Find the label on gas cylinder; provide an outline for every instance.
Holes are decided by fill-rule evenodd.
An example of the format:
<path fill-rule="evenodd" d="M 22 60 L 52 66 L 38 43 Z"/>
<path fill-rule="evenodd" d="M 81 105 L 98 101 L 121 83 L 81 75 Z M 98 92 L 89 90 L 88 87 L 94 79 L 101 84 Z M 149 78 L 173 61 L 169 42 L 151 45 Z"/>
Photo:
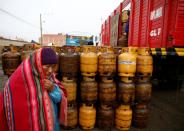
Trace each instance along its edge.
<path fill-rule="evenodd" d="M 122 64 L 131 65 L 135 65 L 137 63 L 133 61 L 128 61 L 122 60 L 124 61 L 119 61 L 118 64 Z"/>

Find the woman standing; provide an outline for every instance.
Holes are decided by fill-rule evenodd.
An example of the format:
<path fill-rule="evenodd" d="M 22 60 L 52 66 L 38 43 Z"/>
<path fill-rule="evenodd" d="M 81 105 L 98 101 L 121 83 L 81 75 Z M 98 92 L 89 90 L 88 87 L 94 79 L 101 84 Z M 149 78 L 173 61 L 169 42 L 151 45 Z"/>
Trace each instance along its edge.
<path fill-rule="evenodd" d="M 0 130 L 8 130 L 12 131 L 16 130 L 18 131 L 22 130 L 29 131 L 44 131 L 46 130 L 51 131 L 55 131 L 59 130 L 57 103 L 61 103 L 60 106 L 60 116 L 59 120 L 62 124 L 66 125 L 67 101 L 66 96 L 66 92 L 64 88 L 60 82 L 55 78 L 54 71 L 54 67 L 58 60 L 56 55 L 54 51 L 50 48 L 43 48 L 38 50 L 37 50 L 32 53 L 29 58 L 24 61 L 11 76 L 8 80 L 4 88 L 3 96 L 0 94 Z"/>

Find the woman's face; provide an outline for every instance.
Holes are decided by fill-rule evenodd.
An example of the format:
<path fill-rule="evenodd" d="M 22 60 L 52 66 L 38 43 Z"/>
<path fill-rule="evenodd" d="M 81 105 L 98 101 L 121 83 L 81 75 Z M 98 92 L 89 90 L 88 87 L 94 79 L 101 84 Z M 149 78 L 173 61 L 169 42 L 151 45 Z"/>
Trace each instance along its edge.
<path fill-rule="evenodd" d="M 53 72 L 54 74 L 55 69 L 54 71 L 54 66 L 55 68 L 56 64 L 50 64 L 48 65 L 42 65 L 44 73 L 45 73 L 47 79 L 49 79 L 49 77 L 50 77 Z"/>

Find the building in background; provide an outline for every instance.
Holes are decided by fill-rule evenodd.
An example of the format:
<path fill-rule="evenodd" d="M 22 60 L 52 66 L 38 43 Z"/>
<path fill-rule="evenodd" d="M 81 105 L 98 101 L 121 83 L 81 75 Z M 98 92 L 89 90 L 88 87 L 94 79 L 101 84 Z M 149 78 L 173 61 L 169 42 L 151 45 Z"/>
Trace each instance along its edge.
<path fill-rule="evenodd" d="M 51 44 L 52 42 L 52 45 L 58 46 L 62 46 L 66 45 L 66 35 L 62 34 L 58 33 L 60 34 L 43 34 L 43 41 L 42 45 L 45 46 L 47 46 Z M 40 42 L 40 39 L 39 40 Z"/>
<path fill-rule="evenodd" d="M 9 39 L 2 37 L 0 37 L 0 49 L 2 47 L 3 48 L 5 46 L 11 46 L 9 45 L 18 46 L 31 45 L 38 44 L 38 43 L 32 40 L 31 42 L 19 40 L 15 40 Z"/>
<path fill-rule="evenodd" d="M 71 46 L 76 46 L 89 45 L 93 45 L 93 36 L 80 36 L 70 35 L 66 35 L 66 45 Z"/>

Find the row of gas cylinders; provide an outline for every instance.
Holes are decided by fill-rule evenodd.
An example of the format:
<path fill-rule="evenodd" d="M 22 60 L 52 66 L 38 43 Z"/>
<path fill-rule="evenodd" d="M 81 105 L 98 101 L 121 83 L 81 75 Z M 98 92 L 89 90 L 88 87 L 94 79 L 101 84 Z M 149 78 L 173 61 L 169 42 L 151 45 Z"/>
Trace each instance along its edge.
<path fill-rule="evenodd" d="M 136 51 L 137 50 L 132 50 L 135 48 L 122 48 L 122 53 L 118 56 L 114 54 L 112 50 L 107 50 L 106 52 L 102 52 L 96 53 L 89 50 L 85 49 L 83 51 L 80 55 L 77 53 L 68 51 L 70 52 L 61 53 L 60 58 L 60 71 L 62 75 L 66 75 L 68 74 L 76 76 L 79 70 L 79 66 L 82 76 L 95 76 L 98 72 L 100 76 L 114 76 L 116 72 L 116 69 L 118 69 L 119 76 L 131 76 L 131 77 L 135 76 L 136 71 L 139 75 L 143 76 L 146 75 L 151 75 L 153 70 L 153 61 L 152 57 L 149 53 L 149 49 L 147 48 L 142 48 L 138 50 L 138 55 Z"/>
<path fill-rule="evenodd" d="M 151 75 L 153 68 L 153 60 L 150 54 L 149 53 L 149 48 L 142 48 L 138 49 L 138 54 L 134 48 L 124 48 L 122 49 L 122 53 L 119 55 L 114 54 L 112 50 L 106 50 L 106 52 L 99 52 L 97 53 L 92 50 L 91 50 L 84 48 L 82 53 L 74 52 L 69 50 L 60 54 L 57 55 L 61 56 L 59 58 L 59 65 L 57 70 L 61 70 L 59 72 L 64 76 L 76 76 L 78 75 L 80 69 L 82 75 L 85 76 L 95 76 L 98 72 L 100 76 L 111 76 L 115 75 L 117 68 L 119 76 L 135 76 L 136 71 L 139 75 L 145 76 L 143 75 Z M 11 75 L 13 71 L 17 68 L 21 61 L 21 57 L 19 53 L 11 52 L 5 52 L 2 57 L 3 67 L 4 71 L 6 75 Z M 25 51 L 27 52 L 22 52 L 22 60 L 23 60 L 32 52 L 30 51 Z"/>
<path fill-rule="evenodd" d="M 67 114 L 67 126 L 62 126 L 66 129 L 73 129 L 77 127 L 78 123 L 81 128 L 85 130 L 93 129 L 95 127 L 95 123 L 99 128 L 107 129 L 108 128 L 112 128 L 114 125 L 117 129 L 122 130 L 127 130 L 131 127 L 132 123 L 135 127 L 142 128 L 146 127 L 147 125 L 149 114 L 149 108 L 147 105 L 143 104 L 138 104 L 133 106 L 133 110 L 132 110 L 130 105 L 120 105 L 114 108 L 111 106 L 105 105 L 101 105 L 96 109 L 94 105 L 92 104 L 88 105 L 83 103 L 79 108 L 79 112 L 78 114 L 78 109 L 76 105 L 68 105 Z"/>
<path fill-rule="evenodd" d="M 122 81 L 118 81 L 117 84 L 112 80 L 114 79 L 103 78 L 98 84 L 95 80 L 95 77 L 84 77 L 84 79 L 80 82 L 79 87 L 79 98 L 81 102 L 88 103 L 95 103 L 98 99 L 100 103 L 107 104 L 111 104 L 116 101 L 116 100 L 122 104 L 128 104 L 130 105 L 134 103 L 134 102 L 139 103 L 149 103 L 151 99 L 152 85 L 149 81 L 149 78 L 144 78 L 139 79 L 137 83 L 135 84 L 129 80 L 129 83 L 124 82 Z M 68 103 L 72 103 L 77 101 L 77 81 L 67 80 L 63 79 L 62 83 L 67 91 L 68 95 Z"/>

